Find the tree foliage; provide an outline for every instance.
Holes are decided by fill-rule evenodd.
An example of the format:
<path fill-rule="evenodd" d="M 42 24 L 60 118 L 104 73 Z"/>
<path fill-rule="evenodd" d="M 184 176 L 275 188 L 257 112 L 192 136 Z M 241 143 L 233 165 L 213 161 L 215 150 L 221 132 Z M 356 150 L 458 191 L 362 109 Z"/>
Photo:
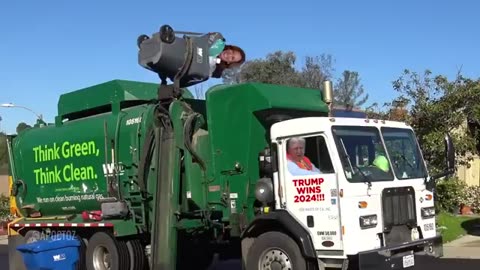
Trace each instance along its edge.
<path fill-rule="evenodd" d="M 8 161 L 8 151 L 6 138 L 7 138 L 5 133 L 1 132 L 0 133 L 0 166 L 7 163 Z"/>
<path fill-rule="evenodd" d="M 404 70 L 400 77 L 393 82 L 393 88 L 400 95 L 389 103 L 385 104 L 387 111 L 378 110 L 373 114 L 384 119 L 400 120 L 394 118 L 398 117 L 410 124 L 415 131 L 430 169 L 434 172 L 445 170 L 444 138 L 447 133 L 451 134 L 457 156 L 457 165 L 467 165 L 473 155 L 478 154 L 480 137 L 478 132 L 480 125 L 480 81 L 466 78 L 458 74 L 454 80 L 449 81 L 447 77 L 441 75 L 433 76 L 431 71 L 427 70 L 421 75 L 409 70 Z M 404 114 L 393 114 L 400 111 Z"/>
<path fill-rule="evenodd" d="M 222 77 L 224 83 L 229 84 L 248 82 L 254 82 L 300 87 L 313 88 L 320 89 L 324 80 L 331 79 L 333 71 L 333 60 L 332 56 L 324 54 L 320 56 L 306 56 L 305 63 L 299 71 L 295 67 L 297 60 L 295 53 L 291 52 L 276 51 L 267 55 L 265 59 L 254 59 L 246 62 L 241 68 L 225 70 Z"/>
<path fill-rule="evenodd" d="M 6 138 L 6 134 L 2 132 L 0 132 L 0 175 L 3 174 L 5 174 L 8 170 L 7 163 L 8 165 L 8 151 Z"/>
<path fill-rule="evenodd" d="M 368 93 L 361 97 L 364 93 L 364 89 L 359 76 L 358 72 L 346 70 L 342 74 L 342 78 L 339 78 L 335 88 L 335 103 L 340 106 L 346 106 L 359 107 L 365 104 L 369 97 Z"/>
<path fill-rule="evenodd" d="M 240 68 L 225 70 L 222 77 L 225 84 L 234 84 L 248 82 L 253 82 L 317 89 L 322 89 L 324 80 L 334 80 L 334 60 L 332 56 L 328 54 L 323 54 L 319 56 L 305 56 L 304 63 L 298 70 L 296 67 L 297 61 L 297 57 L 294 52 L 276 51 L 267 55 L 265 59 L 255 59 L 248 61 Z M 345 106 L 350 105 L 354 107 L 358 107 L 364 105 L 368 98 L 368 94 L 364 95 L 364 88 L 360 81 L 360 76 L 358 72 L 346 70 L 338 80 L 336 87 L 334 88 L 336 105 Z"/>
<path fill-rule="evenodd" d="M 333 74 L 334 69 L 333 65 L 334 61 L 332 56 L 324 54 L 320 56 L 307 56 L 305 59 L 305 64 L 299 74 L 300 78 L 300 87 L 310 88 L 317 89 L 321 89 L 325 80 L 333 78 Z"/>
<path fill-rule="evenodd" d="M 31 126 L 23 122 L 22 122 L 18 124 L 16 128 L 16 130 L 17 134 L 26 129 L 31 128 Z"/>

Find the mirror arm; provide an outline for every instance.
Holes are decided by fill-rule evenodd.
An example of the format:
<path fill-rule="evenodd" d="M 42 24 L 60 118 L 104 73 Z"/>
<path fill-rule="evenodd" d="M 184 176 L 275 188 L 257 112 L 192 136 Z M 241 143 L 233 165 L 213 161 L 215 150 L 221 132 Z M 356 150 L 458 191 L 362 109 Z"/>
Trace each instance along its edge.
<path fill-rule="evenodd" d="M 450 175 L 454 173 L 454 169 L 449 169 L 451 170 L 447 170 L 441 173 L 431 176 L 431 180 L 429 181 L 435 181 L 440 178 Z"/>

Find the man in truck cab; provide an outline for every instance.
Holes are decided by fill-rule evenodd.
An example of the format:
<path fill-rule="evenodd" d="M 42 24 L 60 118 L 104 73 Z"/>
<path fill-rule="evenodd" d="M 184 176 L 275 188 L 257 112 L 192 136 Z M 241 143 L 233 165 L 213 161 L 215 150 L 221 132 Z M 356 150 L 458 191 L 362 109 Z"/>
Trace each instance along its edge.
<path fill-rule="evenodd" d="M 385 172 L 388 172 L 389 170 L 389 163 L 387 159 L 384 155 L 378 155 L 373 162 L 373 165 L 380 169 L 381 170 Z"/>
<path fill-rule="evenodd" d="M 289 140 L 287 144 L 287 154 L 288 164 L 287 162 L 288 169 L 292 175 L 308 175 L 321 173 L 321 171 L 311 162 L 309 158 L 305 156 L 305 145 L 306 143 L 304 138 L 296 137 Z"/>

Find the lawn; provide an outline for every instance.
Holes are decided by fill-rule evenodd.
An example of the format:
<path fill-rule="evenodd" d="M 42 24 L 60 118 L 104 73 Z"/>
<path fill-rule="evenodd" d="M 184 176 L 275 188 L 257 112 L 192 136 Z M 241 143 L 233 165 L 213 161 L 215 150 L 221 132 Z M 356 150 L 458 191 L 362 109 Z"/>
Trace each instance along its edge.
<path fill-rule="evenodd" d="M 440 231 L 443 237 L 443 242 L 445 243 L 450 242 L 459 238 L 467 234 L 472 232 L 475 228 L 474 229 L 475 224 L 480 224 L 480 216 L 460 216 L 442 212 L 439 215 L 437 220 Z"/>

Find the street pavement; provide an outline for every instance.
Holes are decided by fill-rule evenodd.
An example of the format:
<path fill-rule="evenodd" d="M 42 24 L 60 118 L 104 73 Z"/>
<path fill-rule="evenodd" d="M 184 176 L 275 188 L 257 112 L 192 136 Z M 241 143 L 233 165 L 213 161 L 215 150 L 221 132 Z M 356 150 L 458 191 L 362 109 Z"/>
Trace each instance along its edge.
<path fill-rule="evenodd" d="M 463 238 L 445 245 L 445 258 L 439 259 L 424 259 L 421 261 L 417 260 L 417 264 L 423 262 L 421 266 L 409 268 L 411 270 L 429 269 L 442 270 L 460 269 L 463 270 L 476 270 L 480 269 L 480 237 L 471 236 L 467 236 Z M 0 269 L 8 270 L 8 248 L 6 239 L 1 239 L 5 237 L 0 236 Z M 223 262 L 212 269 L 219 270 L 242 270 L 239 261 L 232 260 L 232 261 Z"/>

